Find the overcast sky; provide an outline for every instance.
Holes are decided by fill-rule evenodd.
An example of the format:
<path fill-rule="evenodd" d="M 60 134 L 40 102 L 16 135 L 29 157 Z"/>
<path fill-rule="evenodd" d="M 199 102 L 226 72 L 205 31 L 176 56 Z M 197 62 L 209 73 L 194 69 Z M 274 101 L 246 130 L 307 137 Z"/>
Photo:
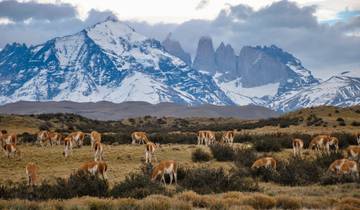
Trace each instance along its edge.
<path fill-rule="evenodd" d="M 315 75 L 324 78 L 334 73 L 350 70 L 360 75 L 360 0 L 308 0 L 286 1 L 260 0 L 122 0 L 46 0 L 30 1 L 0 0 L 0 48 L 4 47 L 7 42 L 24 42 L 28 44 L 38 44 L 54 37 L 71 34 L 104 19 L 111 14 L 118 16 L 120 20 L 127 21 L 138 31 L 147 35 L 161 40 L 171 31 L 174 38 L 180 41 L 186 51 L 194 54 L 198 38 L 203 35 L 208 35 L 212 37 L 216 46 L 222 41 L 231 44 L 238 53 L 243 45 L 266 45 L 275 44 L 299 58 L 303 61 L 304 66 L 313 71 Z"/>

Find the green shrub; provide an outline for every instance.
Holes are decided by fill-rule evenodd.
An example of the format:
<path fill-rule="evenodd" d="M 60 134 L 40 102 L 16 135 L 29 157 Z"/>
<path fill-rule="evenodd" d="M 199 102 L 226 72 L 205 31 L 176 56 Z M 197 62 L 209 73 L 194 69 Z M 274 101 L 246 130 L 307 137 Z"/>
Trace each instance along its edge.
<path fill-rule="evenodd" d="M 32 134 L 25 132 L 20 135 L 19 136 L 19 140 L 20 138 L 22 142 L 25 143 L 35 143 L 37 140 L 37 136 L 36 134 Z"/>
<path fill-rule="evenodd" d="M 39 185 L 38 186 L 30 187 L 24 182 L 15 184 L 0 185 L 0 198 L 9 199 L 17 198 L 24 199 L 35 200 L 58 199 L 64 199 L 83 196 L 91 196 L 102 197 L 107 196 L 108 190 L 108 183 L 101 179 L 96 176 L 91 175 L 82 171 L 80 171 L 71 175 L 68 180 L 60 178 L 58 178 L 54 184 L 50 184 L 46 180 Z"/>
<path fill-rule="evenodd" d="M 255 177 L 259 178 L 265 182 L 273 181 L 277 180 L 278 174 L 279 173 L 275 170 L 274 170 L 271 168 L 260 167 L 260 168 L 255 169 L 251 170 L 251 173 L 253 177 Z"/>
<path fill-rule="evenodd" d="M 329 185 L 343 183 L 356 182 L 358 179 L 348 174 L 344 174 L 339 176 L 331 172 L 326 172 L 328 173 L 323 173 L 325 174 L 321 177 L 320 182 L 323 185 Z"/>
<path fill-rule="evenodd" d="M 181 186 L 189 190 L 192 190 L 198 193 L 202 194 L 217 193 L 231 191 L 257 191 L 258 187 L 257 183 L 250 177 L 245 175 L 248 175 L 242 171 L 233 169 L 227 174 L 224 169 L 220 168 L 218 169 L 214 169 L 202 167 L 203 168 L 185 169 L 185 176 L 180 182 Z"/>
<path fill-rule="evenodd" d="M 196 149 L 193 153 L 192 151 L 192 161 L 195 162 L 206 162 L 210 160 L 211 159 L 211 155 L 207 152 L 204 151 L 200 148 Z"/>
<path fill-rule="evenodd" d="M 263 139 L 259 139 L 255 140 L 254 144 L 254 148 L 259 152 L 277 152 L 281 151 L 281 146 L 280 142 L 275 139 L 271 138 L 261 138 Z"/>
<path fill-rule="evenodd" d="M 132 173 L 127 176 L 126 176 L 125 180 L 115 185 L 110 192 L 111 196 L 116 197 L 128 197 L 140 199 L 152 194 L 163 194 L 165 190 L 163 186 L 158 182 L 151 182 L 151 181 L 147 175 L 136 173 Z"/>
<path fill-rule="evenodd" d="M 237 149 L 235 150 L 234 159 L 235 164 L 238 168 L 245 167 L 250 168 L 251 166 L 257 158 L 255 150 L 251 149 Z"/>
<path fill-rule="evenodd" d="M 357 126 L 355 127 L 360 126 L 360 122 L 356 121 L 354 121 L 350 124 L 353 126 Z"/>
<path fill-rule="evenodd" d="M 234 159 L 234 155 L 235 153 L 232 147 L 228 145 L 213 144 L 215 145 L 210 145 L 210 149 L 213 156 L 216 160 L 221 161 L 231 161 Z"/>
<path fill-rule="evenodd" d="M 290 186 L 299 185 L 303 185 L 310 184 L 318 182 L 320 178 L 324 171 L 322 168 L 318 167 L 314 161 L 298 158 L 290 158 L 288 162 L 278 162 L 277 171 L 278 172 L 273 181 L 285 185 L 292 185 Z"/>

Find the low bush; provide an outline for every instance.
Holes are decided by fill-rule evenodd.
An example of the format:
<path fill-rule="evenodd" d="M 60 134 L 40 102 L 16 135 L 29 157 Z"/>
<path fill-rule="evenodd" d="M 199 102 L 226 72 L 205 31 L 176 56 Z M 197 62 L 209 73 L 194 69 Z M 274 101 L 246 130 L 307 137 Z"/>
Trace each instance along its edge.
<path fill-rule="evenodd" d="M 234 161 L 235 165 L 239 168 L 244 167 L 250 168 L 252 164 L 256 161 L 257 158 L 255 150 L 251 149 L 236 149 L 235 152 L 234 157 Z"/>
<path fill-rule="evenodd" d="M 275 182 L 285 185 L 292 185 L 290 186 L 299 185 L 303 185 L 310 184 L 318 182 L 320 178 L 324 171 L 323 169 L 316 165 L 314 161 L 297 158 L 290 158 L 288 162 L 279 162 L 277 168 L 277 174 L 273 177 Z"/>
<path fill-rule="evenodd" d="M 341 152 L 340 151 L 338 152 L 333 152 L 329 154 L 318 154 L 315 160 L 313 160 L 313 161 L 316 166 L 325 170 L 327 170 L 331 163 L 338 159 L 344 158 Z"/>
<path fill-rule="evenodd" d="M 46 181 L 39 185 L 38 186 L 30 187 L 25 183 L 9 184 L 0 186 L 0 198 L 7 199 L 19 198 L 24 199 L 35 200 L 58 199 L 65 199 L 74 197 L 87 196 L 91 196 L 104 197 L 108 195 L 108 183 L 96 176 L 94 176 L 80 170 L 79 172 L 72 174 L 68 179 L 58 178 L 54 184 L 51 184 Z"/>
<path fill-rule="evenodd" d="M 106 143 L 107 144 L 112 144 L 116 142 L 116 143 L 121 144 L 127 144 L 131 143 L 131 136 L 128 134 L 117 133 L 113 133 L 111 134 L 103 134 L 102 137 L 102 142 Z"/>
<path fill-rule="evenodd" d="M 260 179 L 265 182 L 273 181 L 277 180 L 278 175 L 279 176 L 277 171 L 273 169 L 269 168 L 261 167 L 260 168 L 254 169 L 251 170 L 251 175 Z"/>
<path fill-rule="evenodd" d="M 211 159 L 211 155 L 207 152 L 204 151 L 200 148 L 196 149 L 196 150 L 192 152 L 192 161 L 195 162 L 206 162 L 210 160 Z"/>
<path fill-rule="evenodd" d="M 277 152 L 281 151 L 281 146 L 280 142 L 272 138 L 262 138 L 264 139 L 259 139 L 255 140 L 254 144 L 254 148 L 259 152 Z"/>
<path fill-rule="evenodd" d="M 26 143 L 35 143 L 37 140 L 37 136 L 36 134 L 32 134 L 25 132 L 23 133 L 22 134 L 18 136 L 21 141 L 21 142 Z"/>
<path fill-rule="evenodd" d="M 189 190 L 192 190 L 198 193 L 202 194 L 217 193 L 231 191 L 257 191 L 258 187 L 257 183 L 250 177 L 243 173 L 238 170 L 234 169 L 227 174 L 224 169 L 214 169 L 208 168 L 202 167 L 204 168 L 185 169 L 185 177 L 180 181 L 180 185 Z"/>
<path fill-rule="evenodd" d="M 350 124 L 353 126 L 357 126 L 355 127 L 360 126 L 360 122 L 358 121 L 354 121 Z"/>
<path fill-rule="evenodd" d="M 137 173 L 133 173 L 126 176 L 125 180 L 115 185 L 112 189 L 110 193 L 113 197 L 128 197 L 140 199 L 152 194 L 163 194 L 165 191 L 164 187 L 158 182 L 151 182 L 151 181 L 147 175 Z"/>
<path fill-rule="evenodd" d="M 234 155 L 235 153 L 232 147 L 228 145 L 227 145 L 213 144 L 215 145 L 211 145 L 210 148 L 212 155 L 217 161 L 231 161 L 234 159 Z"/>
<path fill-rule="evenodd" d="M 331 172 L 327 172 L 321 177 L 320 182 L 323 185 L 329 185 L 343 183 L 355 182 L 359 180 L 356 177 L 352 176 L 350 174 L 338 175 L 334 174 L 336 173 Z"/>

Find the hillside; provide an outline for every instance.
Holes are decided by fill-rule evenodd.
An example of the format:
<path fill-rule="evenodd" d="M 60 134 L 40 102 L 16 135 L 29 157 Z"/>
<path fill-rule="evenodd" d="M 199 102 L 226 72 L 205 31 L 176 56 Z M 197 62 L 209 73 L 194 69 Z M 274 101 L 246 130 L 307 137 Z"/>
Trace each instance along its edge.
<path fill-rule="evenodd" d="M 230 117 L 190 117 L 184 112 L 183 116 L 169 117 L 152 116 L 144 114 L 144 107 L 153 106 L 145 103 L 139 103 L 143 106 L 138 106 L 137 109 L 133 109 L 135 103 L 131 102 L 120 104 L 121 110 L 128 113 L 132 110 L 139 110 L 136 117 L 125 117 L 121 120 L 101 121 L 95 119 L 83 117 L 87 115 L 94 116 L 93 111 L 96 110 L 96 103 L 86 103 L 88 110 L 73 114 L 69 113 L 46 113 L 50 111 L 48 104 L 52 104 L 52 111 L 56 112 L 73 110 L 73 106 L 83 107 L 85 105 L 71 102 L 62 103 L 50 102 L 20 102 L 12 105 L 6 105 L 0 108 L 0 113 L 11 113 L 9 108 L 14 108 L 18 114 L 2 114 L 0 117 L 0 128 L 8 130 L 12 132 L 21 133 L 25 132 L 34 133 L 41 129 L 46 129 L 57 130 L 67 132 L 73 130 L 82 130 L 86 132 L 93 130 L 97 130 L 101 132 L 120 133 L 127 136 L 131 131 L 138 130 L 143 130 L 149 132 L 163 132 L 184 131 L 195 132 L 202 129 L 208 129 L 218 131 L 236 129 L 252 132 L 267 133 L 281 132 L 288 133 L 310 132 L 315 133 L 339 131 L 356 132 L 360 127 L 360 106 L 355 106 L 347 108 L 340 108 L 328 106 L 324 106 L 304 109 L 268 118 L 247 120 L 236 118 L 235 115 Z M 110 106 L 101 106 L 102 113 L 107 112 L 110 114 L 118 115 L 112 108 L 113 104 L 106 102 L 101 102 Z M 37 106 L 39 107 L 25 106 L 34 103 L 47 105 L 45 107 Z M 39 114 L 37 110 L 42 110 L 44 114 Z M 170 104 L 161 104 L 160 107 L 166 105 Z M 158 106 L 152 109 L 160 109 Z M 169 112 L 174 111 L 169 108 Z"/>
<path fill-rule="evenodd" d="M 202 117 L 215 118 L 220 117 L 227 118 L 231 117 L 245 120 L 266 118 L 279 116 L 276 112 L 264 107 L 251 105 L 245 106 L 221 106 L 209 105 L 189 106 L 172 103 L 166 103 L 152 104 L 144 102 L 130 102 L 118 103 L 118 104 L 109 102 L 85 103 L 80 103 L 65 101 L 63 102 L 18 102 L 1 106 L 0 107 L 0 113 L 5 114 L 20 114 L 22 115 L 48 113 L 71 113 L 78 114 L 91 119 L 106 120 L 118 120 L 128 118 L 140 117 L 148 115 L 158 117 L 175 117 L 179 118 Z"/>

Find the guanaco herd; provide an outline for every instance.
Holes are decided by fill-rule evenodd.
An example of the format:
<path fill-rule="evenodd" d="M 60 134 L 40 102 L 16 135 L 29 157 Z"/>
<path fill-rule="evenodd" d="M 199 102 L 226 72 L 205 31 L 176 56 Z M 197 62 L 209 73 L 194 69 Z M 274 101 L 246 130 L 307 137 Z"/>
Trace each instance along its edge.
<path fill-rule="evenodd" d="M 86 162 L 80 166 L 79 170 L 85 171 L 93 175 L 101 176 L 104 180 L 108 178 L 106 174 L 108 168 L 107 164 L 103 160 L 104 145 L 101 142 L 101 135 L 98 131 L 93 131 L 89 134 L 79 131 L 73 132 L 66 136 L 56 132 L 46 131 L 43 130 L 37 133 L 37 143 L 41 146 L 64 144 L 63 156 L 66 158 L 72 154 L 73 146 L 82 147 L 86 135 L 89 135 L 91 140 L 91 149 L 94 154 L 94 160 Z M 329 167 L 328 171 L 337 175 L 348 174 L 354 175 L 357 179 L 359 176 L 358 163 L 360 160 L 360 146 L 354 145 L 350 145 L 345 151 L 347 158 L 335 160 Z M 158 177 L 166 186 L 165 175 L 170 175 L 170 185 L 174 179 L 176 185 L 177 183 L 177 164 L 175 160 L 163 160 L 153 168 L 149 178 L 154 182 Z M 221 140 L 217 143 L 215 132 L 208 130 L 203 130 L 197 132 L 197 145 L 203 144 L 208 146 L 215 143 L 233 145 L 234 138 L 237 132 L 236 130 L 222 132 Z M 330 153 L 331 149 L 339 150 L 339 140 L 335 137 L 328 135 L 318 135 L 313 138 L 309 144 L 309 148 L 318 152 Z M 131 144 L 145 144 L 145 163 L 151 165 L 153 157 L 157 163 L 158 162 L 154 152 L 161 146 L 154 143 L 149 140 L 145 132 L 134 132 L 130 135 L 132 139 Z M 5 155 L 9 158 L 17 156 L 21 158 L 21 153 L 17 146 L 17 135 L 13 133 L 9 134 L 4 130 L 0 132 L 0 141 Z M 257 160 L 252 164 L 251 169 L 257 169 L 262 167 L 276 170 L 277 161 L 272 157 L 264 157 Z M 28 184 L 32 186 L 36 184 L 39 167 L 30 161 L 25 167 L 26 175 L 28 179 Z M 292 140 L 293 154 L 296 157 L 301 157 L 304 146 L 303 140 L 297 138 Z M 355 135 L 357 143 L 360 145 L 360 133 Z"/>

